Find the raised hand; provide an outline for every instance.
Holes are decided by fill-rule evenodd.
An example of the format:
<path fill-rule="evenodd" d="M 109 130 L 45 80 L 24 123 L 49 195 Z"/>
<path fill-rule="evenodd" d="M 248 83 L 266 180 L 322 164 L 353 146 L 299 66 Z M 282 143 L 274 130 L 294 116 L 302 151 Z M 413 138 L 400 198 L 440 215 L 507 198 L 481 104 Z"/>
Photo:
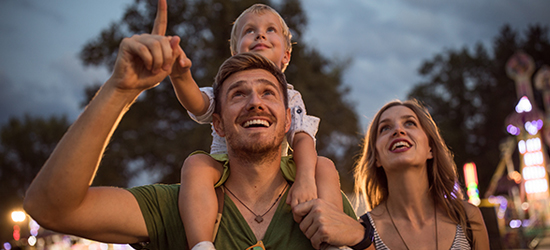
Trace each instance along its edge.
<path fill-rule="evenodd" d="M 129 38 L 125 38 L 121 43 L 115 64 L 114 71 L 111 80 L 115 83 L 117 88 L 125 90 L 135 90 L 142 91 L 154 87 L 167 76 L 171 73 L 174 62 L 184 54 L 179 45 L 180 38 L 176 36 L 164 36 L 167 25 L 167 9 L 166 0 L 159 0 L 157 13 L 152 34 L 147 34 L 135 35 Z"/>
<path fill-rule="evenodd" d="M 167 27 L 167 7 L 166 0 L 159 0 L 157 10 L 157 12 L 152 32 L 150 33 L 153 35 L 165 36 L 166 31 Z M 177 49 L 178 53 L 177 63 L 174 62 L 172 72 L 170 76 L 171 78 L 178 77 L 182 77 L 182 75 L 189 72 L 192 63 L 190 59 L 186 55 L 182 48 L 179 45 L 179 39 Z"/>

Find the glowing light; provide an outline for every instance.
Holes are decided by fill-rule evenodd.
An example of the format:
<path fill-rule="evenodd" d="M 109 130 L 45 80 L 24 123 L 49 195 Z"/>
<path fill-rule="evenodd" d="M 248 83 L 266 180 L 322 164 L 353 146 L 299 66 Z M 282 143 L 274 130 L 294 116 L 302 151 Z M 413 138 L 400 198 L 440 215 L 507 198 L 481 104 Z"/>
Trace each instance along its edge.
<path fill-rule="evenodd" d="M 529 100 L 526 96 L 523 96 L 518 103 L 515 108 L 516 112 L 518 113 L 529 112 L 532 110 L 532 106 Z"/>
<path fill-rule="evenodd" d="M 525 189 L 526 193 L 542 193 L 547 191 L 548 189 L 548 184 L 546 180 L 547 179 L 535 179 L 533 180 L 529 180 L 525 182 Z"/>
<path fill-rule="evenodd" d="M 524 162 L 526 166 L 539 165 L 543 164 L 544 158 L 542 151 L 538 151 L 536 152 L 528 153 L 524 154 Z"/>
<path fill-rule="evenodd" d="M 14 225 L 13 237 L 15 241 L 18 241 L 20 238 L 20 227 L 18 225 Z"/>
<path fill-rule="evenodd" d="M 511 134 L 511 135 L 515 135 L 515 136 L 519 135 L 521 131 L 520 130 L 519 128 L 515 126 L 510 124 L 510 125 L 507 126 L 507 132 Z"/>
<path fill-rule="evenodd" d="M 99 246 L 100 249 L 103 250 L 108 250 L 109 247 L 108 244 L 102 243 L 100 243 Z"/>
<path fill-rule="evenodd" d="M 537 120 L 533 121 L 527 121 L 524 126 L 527 132 L 532 135 L 536 135 L 540 129 L 541 129 L 543 124 L 542 120 Z"/>
<path fill-rule="evenodd" d="M 24 212 L 20 211 L 14 211 L 11 213 L 11 217 L 14 222 L 21 222 L 25 220 L 26 216 L 26 214 Z"/>
<path fill-rule="evenodd" d="M 4 249 L 7 250 L 11 250 L 11 244 L 9 242 L 5 242 L 3 245 Z"/>
<path fill-rule="evenodd" d="M 539 179 L 541 179 L 545 177 L 545 171 L 544 167 L 540 166 L 531 166 L 529 167 L 524 167 L 522 171 L 523 175 L 526 180 Z"/>
<path fill-rule="evenodd" d="M 520 227 L 522 223 L 521 220 L 511 220 L 510 223 L 510 227 L 513 228 L 518 228 Z"/>
<path fill-rule="evenodd" d="M 539 151 L 542 149 L 541 142 L 540 138 L 537 137 L 537 138 L 528 139 L 526 143 L 527 149 L 527 151 L 533 152 L 534 151 Z"/>
<path fill-rule="evenodd" d="M 488 199 L 489 202 L 493 204 L 497 204 L 499 205 L 497 211 L 497 217 L 500 219 L 504 218 L 505 213 L 507 208 L 507 204 L 508 202 L 506 198 L 502 196 L 490 196 Z"/>
<path fill-rule="evenodd" d="M 29 242 L 27 243 L 31 246 L 34 246 L 36 244 L 37 240 L 35 236 L 30 236 L 27 241 Z"/>
<path fill-rule="evenodd" d="M 31 235 L 36 237 L 38 235 L 38 231 L 40 228 L 40 226 L 35 220 L 31 219 L 30 218 L 29 225 Z"/>
<path fill-rule="evenodd" d="M 524 210 L 527 210 L 529 207 L 530 206 L 528 202 L 524 202 L 521 204 L 521 208 Z"/>
<path fill-rule="evenodd" d="M 526 151 L 526 144 L 524 140 L 520 140 L 518 143 L 518 149 L 521 154 L 524 154 Z"/>
<path fill-rule="evenodd" d="M 469 202 L 474 205 L 478 206 L 480 203 L 479 192 L 477 187 L 477 183 L 478 183 L 476 166 L 473 162 L 471 163 L 467 163 L 463 166 L 464 172 L 465 183 L 467 187 L 467 193 L 469 198 Z"/>

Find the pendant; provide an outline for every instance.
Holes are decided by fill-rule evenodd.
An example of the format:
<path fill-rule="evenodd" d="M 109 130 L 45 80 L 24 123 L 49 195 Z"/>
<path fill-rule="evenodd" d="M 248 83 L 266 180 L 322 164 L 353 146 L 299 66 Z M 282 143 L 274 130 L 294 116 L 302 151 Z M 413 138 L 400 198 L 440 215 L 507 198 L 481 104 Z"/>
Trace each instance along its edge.
<path fill-rule="evenodd" d="M 259 223 L 263 222 L 264 218 L 263 220 L 262 216 L 258 216 L 260 215 L 256 216 L 255 220 L 258 224 Z"/>

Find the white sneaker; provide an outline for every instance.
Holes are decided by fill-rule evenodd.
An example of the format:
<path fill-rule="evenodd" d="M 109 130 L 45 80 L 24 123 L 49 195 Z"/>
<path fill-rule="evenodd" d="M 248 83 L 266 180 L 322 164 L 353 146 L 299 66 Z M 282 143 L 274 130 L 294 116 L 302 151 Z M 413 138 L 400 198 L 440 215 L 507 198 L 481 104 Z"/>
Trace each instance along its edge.
<path fill-rule="evenodd" d="M 216 250 L 212 242 L 207 241 L 203 241 L 198 243 L 190 250 Z"/>

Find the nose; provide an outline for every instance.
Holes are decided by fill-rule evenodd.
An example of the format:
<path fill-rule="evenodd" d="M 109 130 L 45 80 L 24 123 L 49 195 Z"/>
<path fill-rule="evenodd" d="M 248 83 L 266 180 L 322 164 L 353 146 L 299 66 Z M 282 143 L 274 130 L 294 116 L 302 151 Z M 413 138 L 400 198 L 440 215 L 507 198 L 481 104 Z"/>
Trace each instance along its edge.
<path fill-rule="evenodd" d="M 257 33 L 256 40 L 260 40 L 260 39 L 264 40 L 266 39 L 265 32 L 261 31 L 258 31 Z"/>
<path fill-rule="evenodd" d="M 247 105 L 247 110 L 249 111 L 260 110 L 264 110 L 264 104 L 259 94 L 254 92 L 254 93 L 249 96 L 249 99 Z"/>
<path fill-rule="evenodd" d="M 395 128 L 393 132 L 393 136 L 404 135 L 405 135 L 405 131 L 402 126 L 398 125 L 399 126 L 395 126 Z"/>

